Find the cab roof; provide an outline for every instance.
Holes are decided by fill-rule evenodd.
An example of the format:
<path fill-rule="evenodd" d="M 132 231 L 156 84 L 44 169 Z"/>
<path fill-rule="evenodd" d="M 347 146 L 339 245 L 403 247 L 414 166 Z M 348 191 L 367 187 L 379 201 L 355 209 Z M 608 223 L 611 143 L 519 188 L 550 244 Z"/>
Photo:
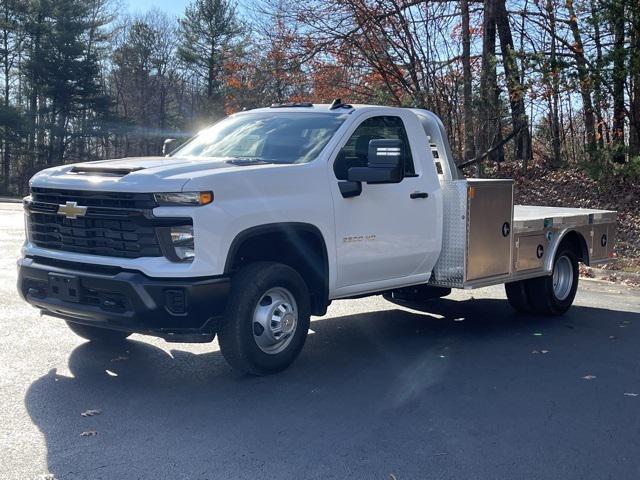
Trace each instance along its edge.
<path fill-rule="evenodd" d="M 342 105 L 337 107 L 332 108 L 333 104 L 290 103 L 285 104 L 275 104 L 269 107 L 265 107 L 248 110 L 241 113 L 255 112 L 253 113 L 271 112 L 275 111 L 285 113 L 331 113 L 337 115 L 353 113 L 355 111 L 386 109 L 401 109 L 397 107 L 391 107 L 379 105 L 357 104 Z"/>

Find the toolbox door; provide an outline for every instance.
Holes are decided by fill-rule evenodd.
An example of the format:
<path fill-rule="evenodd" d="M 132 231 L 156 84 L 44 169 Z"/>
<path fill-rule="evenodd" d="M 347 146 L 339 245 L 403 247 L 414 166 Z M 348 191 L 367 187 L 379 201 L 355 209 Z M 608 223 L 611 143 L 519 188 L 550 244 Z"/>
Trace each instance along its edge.
<path fill-rule="evenodd" d="M 510 273 L 511 259 L 513 206 L 513 182 L 508 180 L 497 180 L 473 181 L 469 180 L 468 188 L 467 232 L 468 236 L 465 280 L 469 281 L 506 274 Z"/>

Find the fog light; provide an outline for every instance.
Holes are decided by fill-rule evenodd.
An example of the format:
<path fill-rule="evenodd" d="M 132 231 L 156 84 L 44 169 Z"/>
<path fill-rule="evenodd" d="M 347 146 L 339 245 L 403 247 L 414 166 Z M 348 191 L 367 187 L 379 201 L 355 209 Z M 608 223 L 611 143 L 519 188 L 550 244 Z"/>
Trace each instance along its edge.
<path fill-rule="evenodd" d="M 165 290 L 165 304 L 168 311 L 173 314 L 184 314 L 186 311 L 186 300 L 183 288 L 173 290 Z"/>
<path fill-rule="evenodd" d="M 192 261 L 195 256 L 193 226 L 189 225 L 185 225 L 183 226 L 177 226 L 171 227 L 170 233 L 172 246 L 176 256 L 181 261 Z"/>

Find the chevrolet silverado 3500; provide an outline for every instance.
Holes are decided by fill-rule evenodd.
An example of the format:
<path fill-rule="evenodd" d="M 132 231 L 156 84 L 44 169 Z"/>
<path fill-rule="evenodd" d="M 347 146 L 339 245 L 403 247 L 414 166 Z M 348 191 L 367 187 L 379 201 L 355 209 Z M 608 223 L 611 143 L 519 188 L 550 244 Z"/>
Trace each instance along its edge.
<path fill-rule="evenodd" d="M 178 342 L 208 342 L 217 335 L 222 354 L 234 368 L 258 375 L 285 369 L 300 353 L 307 335 L 311 315 L 324 315 L 331 300 L 382 294 L 390 301 L 406 305 L 449 294 L 452 288 L 469 289 L 504 283 L 509 302 L 518 311 L 549 315 L 561 315 L 572 305 L 578 285 L 578 261 L 590 265 L 608 260 L 614 243 L 616 211 L 513 205 L 513 180 L 465 179 L 454 162 L 442 123 L 431 111 L 377 106 L 349 106 L 337 101 L 330 105 L 290 104 L 237 113 L 208 128 L 166 157 L 130 158 L 65 165 L 41 171 L 30 181 L 30 194 L 24 201 L 27 237 L 19 264 L 18 290 L 25 300 L 47 315 L 64 319 L 76 334 L 93 341 L 120 341 L 135 332 Z"/>

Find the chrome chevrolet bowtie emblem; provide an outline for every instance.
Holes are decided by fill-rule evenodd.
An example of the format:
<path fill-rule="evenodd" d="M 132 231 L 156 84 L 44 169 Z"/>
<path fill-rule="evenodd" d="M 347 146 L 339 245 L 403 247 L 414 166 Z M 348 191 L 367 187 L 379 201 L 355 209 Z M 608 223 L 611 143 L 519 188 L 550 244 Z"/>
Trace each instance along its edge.
<path fill-rule="evenodd" d="M 82 206 L 78 206 L 76 202 L 71 201 L 67 201 L 65 205 L 59 205 L 57 213 L 64 216 L 69 219 L 75 219 L 81 217 L 85 215 L 88 207 Z"/>

